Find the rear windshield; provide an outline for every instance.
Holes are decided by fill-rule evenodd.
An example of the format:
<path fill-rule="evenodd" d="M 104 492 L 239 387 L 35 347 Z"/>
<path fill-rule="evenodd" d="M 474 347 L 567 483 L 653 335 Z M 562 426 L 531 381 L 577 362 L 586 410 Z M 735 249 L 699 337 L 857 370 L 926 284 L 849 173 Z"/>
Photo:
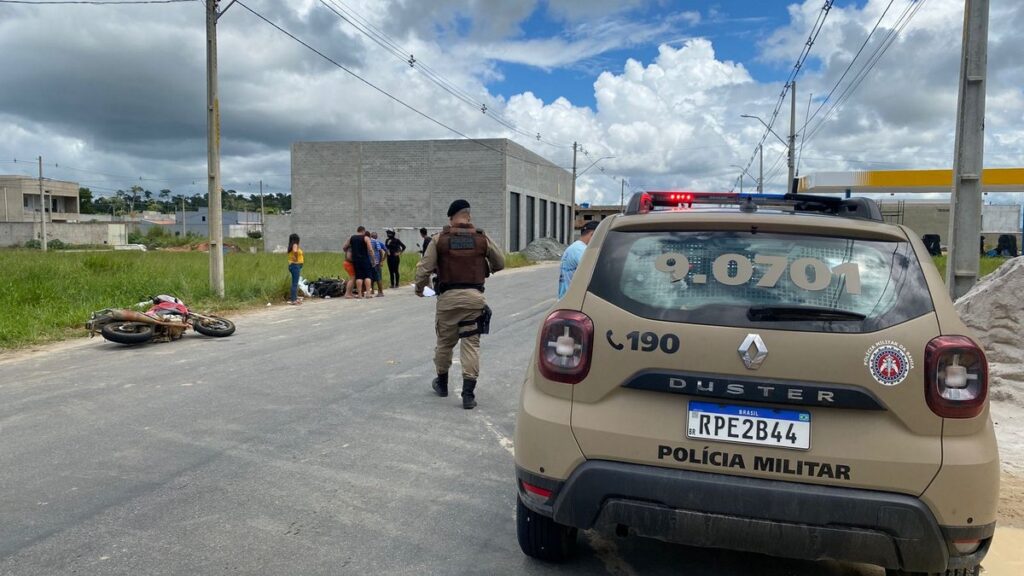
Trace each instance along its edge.
<path fill-rule="evenodd" d="M 830 332 L 871 332 L 889 327 L 934 311 L 921 266 L 908 242 L 863 240 L 820 236 L 722 231 L 679 232 L 611 231 L 601 246 L 597 267 L 588 291 L 636 315 L 655 320 L 727 326 Z"/>

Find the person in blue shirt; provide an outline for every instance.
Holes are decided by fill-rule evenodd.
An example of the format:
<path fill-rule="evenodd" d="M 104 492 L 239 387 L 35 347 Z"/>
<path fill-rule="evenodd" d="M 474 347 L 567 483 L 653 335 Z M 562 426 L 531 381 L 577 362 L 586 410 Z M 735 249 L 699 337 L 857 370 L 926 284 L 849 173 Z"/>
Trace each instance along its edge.
<path fill-rule="evenodd" d="M 373 248 L 373 278 L 371 284 L 371 295 L 373 290 L 373 284 L 376 284 L 378 297 L 383 297 L 384 295 L 382 284 L 382 264 L 387 257 L 387 249 L 385 243 L 379 240 L 376 232 L 371 232 L 371 244 Z"/>
<path fill-rule="evenodd" d="M 582 258 L 586 248 L 599 224 L 597 221 L 589 221 L 582 226 L 580 239 L 572 243 L 564 252 L 561 261 L 558 289 L 558 299 L 561 299 L 567 291 L 573 276 Z"/>

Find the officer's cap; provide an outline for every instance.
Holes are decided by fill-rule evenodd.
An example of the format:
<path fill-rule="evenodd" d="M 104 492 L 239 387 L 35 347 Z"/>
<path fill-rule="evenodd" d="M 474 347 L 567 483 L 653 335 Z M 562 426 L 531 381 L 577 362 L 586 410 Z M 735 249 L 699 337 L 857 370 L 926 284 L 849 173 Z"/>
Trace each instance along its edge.
<path fill-rule="evenodd" d="M 459 199 L 452 202 L 447 212 L 447 216 L 450 218 L 460 211 L 465 210 L 470 208 L 469 202 L 463 199 Z"/>

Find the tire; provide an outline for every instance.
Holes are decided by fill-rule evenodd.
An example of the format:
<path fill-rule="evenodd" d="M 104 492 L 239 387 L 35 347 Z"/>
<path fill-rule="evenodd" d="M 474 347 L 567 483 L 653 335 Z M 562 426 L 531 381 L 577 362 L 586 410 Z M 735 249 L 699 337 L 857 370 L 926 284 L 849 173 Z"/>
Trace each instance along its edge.
<path fill-rule="evenodd" d="M 122 322 L 114 321 L 103 325 L 100 331 L 102 336 L 106 339 L 113 342 L 121 344 L 129 345 L 145 343 L 153 339 L 154 335 L 154 326 L 150 324 L 138 322 Z"/>
<path fill-rule="evenodd" d="M 234 333 L 236 328 L 233 322 L 224 318 L 213 316 L 204 316 L 195 318 L 193 325 L 195 331 L 206 336 L 217 337 L 227 337 Z"/>
<path fill-rule="evenodd" d="M 552 519 L 532 511 L 523 504 L 521 499 L 517 498 L 517 534 L 520 547 L 526 555 L 548 562 L 563 562 L 572 556 L 576 548 L 577 534 L 577 529 L 559 524 Z"/>
<path fill-rule="evenodd" d="M 937 573 L 906 572 L 897 570 L 886 570 L 886 576 L 979 576 L 981 573 L 980 566 L 975 566 L 970 568 L 966 568 L 947 570 L 945 572 Z"/>

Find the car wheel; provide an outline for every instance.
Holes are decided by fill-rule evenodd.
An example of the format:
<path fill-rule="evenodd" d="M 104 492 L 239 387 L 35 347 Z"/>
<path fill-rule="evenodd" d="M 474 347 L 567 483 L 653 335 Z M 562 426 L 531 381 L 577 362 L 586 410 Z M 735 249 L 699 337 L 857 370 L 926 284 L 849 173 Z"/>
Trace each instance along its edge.
<path fill-rule="evenodd" d="M 517 532 L 519 544 L 522 550 L 526 555 L 549 562 L 561 562 L 569 558 L 576 549 L 577 529 L 559 524 L 552 519 L 534 512 L 528 508 L 517 497 Z"/>

